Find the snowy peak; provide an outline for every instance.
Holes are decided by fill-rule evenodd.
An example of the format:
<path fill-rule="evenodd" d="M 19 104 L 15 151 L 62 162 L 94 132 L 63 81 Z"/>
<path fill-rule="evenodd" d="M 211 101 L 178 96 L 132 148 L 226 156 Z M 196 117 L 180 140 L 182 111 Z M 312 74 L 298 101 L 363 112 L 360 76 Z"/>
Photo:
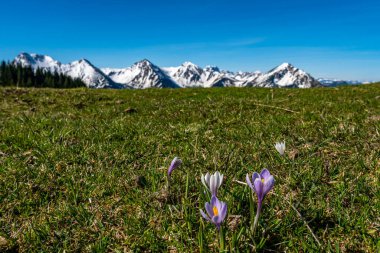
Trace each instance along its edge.
<path fill-rule="evenodd" d="M 322 85 L 310 75 L 303 71 L 295 67 L 289 63 L 284 63 L 269 71 L 268 73 L 260 75 L 255 79 L 246 84 L 248 86 L 271 87 L 289 87 L 306 88 L 319 87 Z"/>
<path fill-rule="evenodd" d="M 86 68 L 90 68 L 92 72 L 92 69 L 96 69 L 96 67 L 89 62 L 89 61 L 85 59 L 80 59 L 82 60 L 75 61 L 68 64 L 69 65 L 76 67 L 80 67 L 84 69 Z"/>
<path fill-rule="evenodd" d="M 292 64 L 288 63 L 284 62 L 286 63 L 283 63 L 275 68 L 274 70 L 277 71 L 287 70 L 294 69 L 294 66 Z"/>
<path fill-rule="evenodd" d="M 187 67 L 196 67 L 194 68 L 199 67 L 197 65 L 191 62 L 187 61 L 181 64 L 183 65 L 180 66 Z"/>
<path fill-rule="evenodd" d="M 154 67 L 154 64 L 152 63 L 148 60 L 147 59 L 143 59 L 143 60 L 137 62 L 131 67 L 135 66 L 139 68 L 150 68 Z"/>
<path fill-rule="evenodd" d="M 267 72 L 267 74 L 286 73 L 289 72 L 295 73 L 293 72 L 299 71 L 299 69 L 294 67 L 292 64 L 288 63 L 282 63 L 282 64 Z"/>
<path fill-rule="evenodd" d="M 186 73 L 189 75 L 193 74 L 192 73 L 196 74 L 201 75 L 203 71 L 204 70 L 197 65 L 190 62 L 185 62 L 179 67 L 177 72 L 181 72 Z"/>
<path fill-rule="evenodd" d="M 85 83 L 86 83 L 88 87 L 95 88 L 122 88 L 120 85 L 116 84 L 106 75 L 100 70 L 93 65 L 86 59 L 81 59 L 81 60 L 73 62 L 63 66 L 61 70 L 63 74 L 68 75 L 72 77 L 79 78 Z"/>
<path fill-rule="evenodd" d="M 130 86 L 134 88 L 140 89 L 156 87 L 154 88 L 175 88 L 179 87 L 163 70 L 146 59 L 140 61 L 133 64 L 130 68 L 120 69 L 102 69 L 114 82 Z"/>
<path fill-rule="evenodd" d="M 184 62 L 181 66 L 177 67 L 168 68 L 164 68 L 165 73 L 169 76 L 177 83 L 182 87 L 189 87 L 202 86 L 202 81 L 203 69 L 196 65 L 190 62 Z"/>
<path fill-rule="evenodd" d="M 13 63 L 16 64 L 20 64 L 24 67 L 32 67 L 33 70 L 37 70 L 38 68 L 52 72 L 59 72 L 59 70 L 62 64 L 58 61 L 54 60 L 52 57 L 43 55 L 35 54 L 21 53 L 14 59 Z"/>
<path fill-rule="evenodd" d="M 92 64 L 89 60 L 82 58 L 84 59 L 81 59 L 77 62 L 80 64 L 90 65 L 90 66 L 94 67 L 94 65 L 92 65 Z"/>
<path fill-rule="evenodd" d="M 184 62 L 179 68 L 183 69 L 181 70 L 185 70 L 187 71 L 200 73 L 204 70 L 202 68 L 195 64 L 191 62 Z"/>
<path fill-rule="evenodd" d="M 60 65 L 60 63 L 49 56 L 36 54 L 30 54 L 23 52 L 25 53 L 20 53 L 15 59 L 14 61 L 17 63 L 26 64 L 40 64 L 51 65 L 55 64 L 56 65 Z"/>

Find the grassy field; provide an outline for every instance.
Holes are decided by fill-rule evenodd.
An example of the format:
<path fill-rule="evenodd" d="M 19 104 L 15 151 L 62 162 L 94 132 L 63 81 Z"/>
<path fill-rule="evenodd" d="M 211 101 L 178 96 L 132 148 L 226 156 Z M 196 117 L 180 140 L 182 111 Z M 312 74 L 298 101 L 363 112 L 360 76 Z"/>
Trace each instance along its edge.
<path fill-rule="evenodd" d="M 202 247 L 205 251 L 218 252 L 218 237 L 215 227 L 201 218 L 199 211 L 208 199 L 200 180 L 201 173 L 220 171 L 226 177 L 217 196 L 228 204 L 228 219 L 223 223 L 229 252 L 283 252 L 380 252 L 380 84 L 347 87 L 315 89 L 271 89 L 249 88 L 151 90 L 99 90 L 83 89 L 65 90 L 43 89 L 0 89 L 0 251 L 19 252 L 199 252 Z M 234 181 L 245 181 L 245 175 L 268 167 L 276 180 L 275 186 L 265 199 L 258 229 L 255 235 L 250 234 L 250 188 Z M 165 191 L 167 168 L 175 155 L 184 160 L 181 169 L 173 171 L 170 195 Z M 274 148 L 274 142 L 286 140 L 286 155 L 282 158 Z"/>

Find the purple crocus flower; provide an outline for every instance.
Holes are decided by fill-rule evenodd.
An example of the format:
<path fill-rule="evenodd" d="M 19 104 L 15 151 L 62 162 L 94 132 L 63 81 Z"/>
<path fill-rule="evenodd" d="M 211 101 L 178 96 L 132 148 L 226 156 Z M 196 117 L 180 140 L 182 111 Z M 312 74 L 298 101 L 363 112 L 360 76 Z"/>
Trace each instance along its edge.
<path fill-rule="evenodd" d="M 274 178 L 270 173 L 268 169 L 263 169 L 259 175 L 256 171 L 252 175 L 252 181 L 250 180 L 249 175 L 248 173 L 246 176 L 246 181 L 250 188 L 256 193 L 258 198 L 258 202 L 262 202 L 265 196 L 273 187 L 275 182 Z"/>
<path fill-rule="evenodd" d="M 216 226 L 219 231 L 220 229 L 221 223 L 223 222 L 226 217 L 227 213 L 227 205 L 225 202 L 219 201 L 217 197 L 216 196 L 212 196 L 210 203 L 205 203 L 205 207 L 207 214 L 202 210 L 200 210 L 200 212 L 204 219 L 211 222 Z"/>
<path fill-rule="evenodd" d="M 174 170 L 179 167 L 182 163 L 182 160 L 180 158 L 176 157 L 172 160 L 172 161 L 170 166 L 168 170 L 168 176 L 170 177 L 171 174 L 173 170 Z"/>
<path fill-rule="evenodd" d="M 254 223 L 254 229 L 256 228 L 260 213 L 261 212 L 262 202 L 266 195 L 273 187 L 275 182 L 274 178 L 270 173 L 268 169 L 263 169 L 259 175 L 257 172 L 254 172 L 252 176 L 252 181 L 247 173 L 246 177 L 246 181 L 248 185 L 256 194 L 258 198 L 258 204 L 257 211 Z"/>

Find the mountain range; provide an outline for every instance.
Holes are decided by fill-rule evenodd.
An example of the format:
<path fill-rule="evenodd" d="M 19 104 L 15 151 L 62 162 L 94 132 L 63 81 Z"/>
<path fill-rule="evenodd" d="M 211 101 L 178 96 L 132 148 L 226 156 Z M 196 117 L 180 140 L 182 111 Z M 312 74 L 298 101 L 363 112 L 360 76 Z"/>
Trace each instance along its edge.
<path fill-rule="evenodd" d="M 146 59 L 137 62 L 130 67 L 118 69 L 112 68 L 98 68 L 87 60 L 83 59 L 66 64 L 63 64 L 49 56 L 36 54 L 21 53 L 13 61 L 14 64 L 20 64 L 25 67 L 30 67 L 35 70 L 39 68 L 45 71 L 57 72 L 75 78 L 79 78 L 90 88 L 142 89 L 149 88 L 168 88 L 209 87 L 279 87 L 310 88 L 324 86 L 319 81 L 304 71 L 295 67 L 288 63 L 284 63 L 265 73 L 259 72 L 236 72 L 221 70 L 217 67 L 209 66 L 202 68 L 190 62 L 186 62 L 177 67 L 159 67 Z"/>
<path fill-rule="evenodd" d="M 372 82 L 370 81 L 363 82 L 355 80 L 350 80 L 332 79 L 322 78 L 318 78 L 318 80 L 323 86 L 332 87 L 344 86 L 348 85 L 352 85 L 367 84 Z"/>

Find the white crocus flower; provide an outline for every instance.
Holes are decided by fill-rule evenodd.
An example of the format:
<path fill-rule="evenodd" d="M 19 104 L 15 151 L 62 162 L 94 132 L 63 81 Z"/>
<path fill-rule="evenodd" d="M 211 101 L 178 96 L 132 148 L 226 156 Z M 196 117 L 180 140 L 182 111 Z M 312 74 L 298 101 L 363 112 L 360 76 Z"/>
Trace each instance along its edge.
<path fill-rule="evenodd" d="M 216 196 L 218 191 L 218 189 L 221 185 L 223 181 L 223 174 L 220 174 L 218 171 L 211 175 L 208 173 L 205 175 L 202 174 L 201 179 L 203 185 L 211 192 L 212 196 Z"/>
<path fill-rule="evenodd" d="M 280 155 L 284 155 L 285 151 L 285 141 L 283 142 L 277 142 L 275 145 L 276 150 L 278 151 Z"/>

